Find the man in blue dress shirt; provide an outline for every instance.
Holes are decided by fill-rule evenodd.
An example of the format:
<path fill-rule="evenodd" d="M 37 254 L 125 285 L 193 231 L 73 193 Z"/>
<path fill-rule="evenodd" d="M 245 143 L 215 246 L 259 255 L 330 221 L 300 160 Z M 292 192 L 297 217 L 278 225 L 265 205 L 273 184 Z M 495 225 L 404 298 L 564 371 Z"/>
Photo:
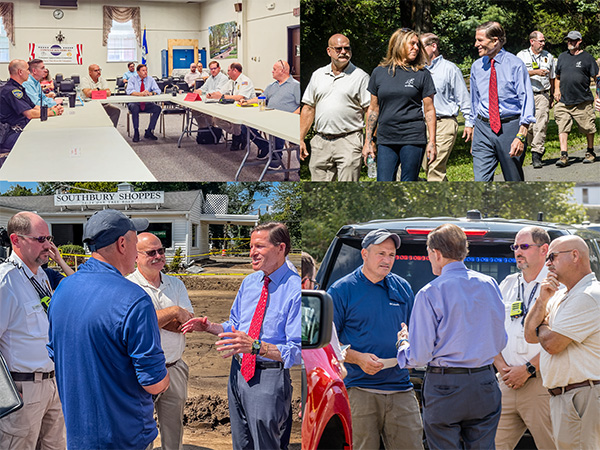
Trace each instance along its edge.
<path fill-rule="evenodd" d="M 344 381 L 348 389 L 352 418 L 354 449 L 378 449 L 382 439 L 386 449 L 422 449 L 422 425 L 417 401 L 408 371 L 394 363 L 396 331 L 401 324 L 409 320 L 413 305 L 414 295 L 408 282 L 396 274 L 391 273 L 400 239 L 397 235 L 384 229 L 370 231 L 363 239 L 361 254 L 364 264 L 333 284 L 328 290 L 334 301 L 334 321 L 340 342 L 351 346 L 346 353 L 346 367 L 348 374 Z M 392 365 L 384 366 L 384 362 L 389 363 L 391 358 Z"/>
<path fill-rule="evenodd" d="M 498 285 L 493 278 L 468 269 L 463 262 L 468 253 L 468 243 L 464 230 L 453 224 L 445 224 L 438 227 L 427 236 L 427 250 L 433 274 L 439 276 L 420 290 L 417 294 L 410 322 L 410 337 L 405 323 L 398 335 L 398 363 L 401 368 L 428 366 L 423 389 L 423 420 L 426 437 L 430 449 L 464 448 L 461 439 L 467 448 L 494 448 L 494 439 L 501 412 L 501 394 L 492 365 L 494 358 L 506 346 L 507 336 L 504 327 L 504 306 Z"/>
<path fill-rule="evenodd" d="M 152 114 L 148 128 L 145 132 L 144 138 L 156 141 L 158 139 L 153 133 L 155 127 L 161 112 L 161 107 L 155 103 L 149 102 L 142 102 L 138 103 L 129 103 L 128 107 L 132 115 L 133 126 L 134 130 L 133 142 L 137 142 L 140 140 L 139 129 L 139 113 L 143 112 Z M 148 75 L 148 70 L 146 64 L 139 64 L 137 67 L 137 75 L 130 78 L 127 84 L 126 91 L 127 95 L 138 96 L 149 96 L 162 94 L 154 78 Z"/>
<path fill-rule="evenodd" d="M 57 102 L 54 98 L 55 94 L 53 92 L 50 94 L 44 95 L 40 81 L 46 77 L 49 71 L 45 67 L 44 62 L 40 59 L 34 59 L 28 62 L 29 72 L 28 80 L 23 83 L 23 87 L 25 88 L 27 94 L 34 104 L 39 105 L 41 103 L 49 108 L 56 107 L 55 110 L 62 110 L 62 106 L 57 106 Z M 62 103 L 62 99 L 60 99 L 60 103 Z"/>
<path fill-rule="evenodd" d="M 476 28 L 475 46 L 481 57 L 472 64 L 470 85 L 472 109 L 468 121 L 474 124 L 472 148 L 474 175 L 475 181 L 493 181 L 496 166 L 500 164 L 505 181 L 524 181 L 522 165 L 524 159 L 529 125 L 536 122 L 534 111 L 534 96 L 526 65 L 518 58 L 502 48 L 506 41 L 506 36 L 503 28 L 498 22 L 487 22 Z"/>
<path fill-rule="evenodd" d="M 272 222 L 256 226 L 251 235 L 250 252 L 254 273 L 244 279 L 232 306 L 229 320 L 221 324 L 210 322 L 207 317 L 190 319 L 181 329 L 185 333 L 192 331 L 207 331 L 222 338 L 216 344 L 218 350 L 223 352 L 225 357 L 233 356 L 228 385 L 228 396 L 233 446 L 233 450 L 250 449 L 260 450 L 271 449 L 286 449 L 289 443 L 289 435 L 292 389 L 289 368 L 301 362 L 301 328 L 300 317 L 301 295 L 301 279 L 297 272 L 289 267 L 286 261 L 291 245 L 288 229 L 283 223 Z M 268 298 L 259 337 L 251 337 L 255 314 L 259 311 L 260 300 L 265 294 Z M 256 358 L 254 373 L 247 381 L 244 375 L 243 361 L 248 357 L 251 362 L 253 354 Z"/>

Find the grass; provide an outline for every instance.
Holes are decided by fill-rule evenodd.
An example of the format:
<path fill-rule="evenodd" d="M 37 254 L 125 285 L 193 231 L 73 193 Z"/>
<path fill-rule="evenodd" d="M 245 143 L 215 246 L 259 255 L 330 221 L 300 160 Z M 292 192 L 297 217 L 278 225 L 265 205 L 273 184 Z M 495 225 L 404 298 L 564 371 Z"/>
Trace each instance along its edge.
<path fill-rule="evenodd" d="M 472 157 L 470 153 L 471 142 L 467 143 L 461 138 L 464 128 L 464 119 L 461 113 L 458 118 L 459 126 L 456 143 L 450 156 L 447 168 L 447 176 L 449 181 L 474 181 L 472 161 Z M 553 110 L 550 110 L 550 122 L 548 123 L 544 159 L 557 158 L 560 154 L 560 150 L 557 125 L 554 119 Z M 570 152 L 586 148 L 587 143 L 586 136 L 580 133 L 575 122 L 569 135 L 568 146 Z M 308 166 L 308 160 L 302 162 L 300 173 L 301 180 L 310 181 L 310 172 Z M 367 170 L 364 165 L 361 170 L 360 181 L 374 181 L 367 177 Z M 523 166 L 531 165 L 531 152 L 529 146 L 528 148 Z M 600 119 L 596 118 L 596 128 L 600 131 Z M 421 168 L 420 178 L 425 179 L 426 174 Z M 499 165 L 496 174 L 498 175 L 502 174 Z"/>

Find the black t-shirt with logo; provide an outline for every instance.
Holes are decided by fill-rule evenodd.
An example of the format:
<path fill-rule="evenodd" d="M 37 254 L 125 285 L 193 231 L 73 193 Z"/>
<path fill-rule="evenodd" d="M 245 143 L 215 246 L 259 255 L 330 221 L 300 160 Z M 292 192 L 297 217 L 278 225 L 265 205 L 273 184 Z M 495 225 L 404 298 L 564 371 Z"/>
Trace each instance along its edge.
<path fill-rule="evenodd" d="M 390 73 L 389 67 L 377 66 L 372 73 L 368 87 L 368 91 L 378 97 L 379 111 L 377 134 L 377 142 L 386 145 L 400 144 L 427 145 L 426 128 L 423 113 L 422 98 L 430 96 L 436 92 L 430 72 L 424 68 L 414 72 L 411 68 L 407 70 L 398 67 L 394 73 Z"/>
<path fill-rule="evenodd" d="M 593 93 L 590 88 L 590 79 L 594 77 L 598 74 L 598 67 L 593 57 L 588 53 L 584 51 L 577 55 L 573 55 L 568 51 L 561 54 L 558 59 L 556 70 L 556 76 L 560 78 L 560 84 L 561 102 L 566 105 L 576 105 L 588 101 L 594 101 Z"/>

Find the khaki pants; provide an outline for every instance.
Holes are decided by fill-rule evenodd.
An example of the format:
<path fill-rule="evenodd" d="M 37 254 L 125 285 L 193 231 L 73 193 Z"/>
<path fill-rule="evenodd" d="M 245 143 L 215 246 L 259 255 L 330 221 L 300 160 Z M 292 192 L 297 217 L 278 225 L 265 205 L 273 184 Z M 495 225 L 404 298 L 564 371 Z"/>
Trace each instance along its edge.
<path fill-rule="evenodd" d="M 62 450 L 66 448 L 65 426 L 55 378 L 51 378 L 37 382 L 15 382 L 18 390 L 22 395 L 24 403 L 23 408 L 0 419 L 0 450 Z"/>
<path fill-rule="evenodd" d="M 600 385 L 586 387 L 581 387 L 551 398 L 550 403 L 554 439 L 558 448 L 562 450 L 575 449 L 600 449 Z"/>
<path fill-rule="evenodd" d="M 358 131 L 344 137 L 332 140 L 327 140 L 316 134 L 311 140 L 311 155 L 309 164 L 309 168 L 311 173 L 311 181 L 333 181 L 336 176 L 338 181 L 358 181 L 361 167 L 363 142 L 362 137 L 362 132 Z"/>
<path fill-rule="evenodd" d="M 502 396 L 502 410 L 495 440 L 497 450 L 510 450 L 514 449 L 527 428 L 534 438 L 536 446 L 539 450 L 556 449 L 552 436 L 552 425 L 550 415 L 550 393 L 542 386 L 542 377 L 538 376 L 534 378 L 529 378 L 522 388 L 514 390 L 508 387 L 500 377 L 499 383 Z"/>
<path fill-rule="evenodd" d="M 442 118 L 437 120 L 436 133 L 436 145 L 437 155 L 434 161 L 428 163 L 426 154 L 424 160 L 424 167 L 427 173 L 427 181 L 447 181 L 446 168 L 449 157 L 456 140 L 458 128 L 458 123 L 456 118 Z"/>
<path fill-rule="evenodd" d="M 155 409 L 158 417 L 158 421 L 161 440 L 161 450 L 177 450 L 182 448 L 184 407 L 187 397 L 187 391 L 189 368 L 181 358 L 176 364 L 168 368 L 170 379 L 170 383 L 169 387 L 158 399 L 155 403 Z"/>
<path fill-rule="evenodd" d="M 417 400 L 414 391 L 402 392 L 390 394 L 377 394 L 354 387 L 348 389 L 352 419 L 354 450 L 378 450 L 381 436 L 386 449 L 423 449 L 422 439 L 423 435 L 422 423 Z"/>
<path fill-rule="evenodd" d="M 532 124 L 529 128 L 527 138 L 532 151 L 543 155 L 545 151 L 544 143 L 545 144 L 547 126 L 549 121 L 550 99 L 549 92 L 534 94 L 536 123 Z"/>

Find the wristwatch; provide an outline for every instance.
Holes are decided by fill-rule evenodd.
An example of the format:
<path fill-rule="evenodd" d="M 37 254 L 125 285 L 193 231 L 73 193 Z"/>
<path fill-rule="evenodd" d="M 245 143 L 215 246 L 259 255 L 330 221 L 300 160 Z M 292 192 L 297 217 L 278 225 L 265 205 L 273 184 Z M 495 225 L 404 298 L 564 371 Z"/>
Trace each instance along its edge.
<path fill-rule="evenodd" d="M 254 340 L 252 344 L 252 347 L 251 354 L 256 355 L 258 355 L 260 351 L 261 347 L 261 341 L 259 340 Z"/>
<path fill-rule="evenodd" d="M 536 367 L 529 362 L 526 362 L 526 369 L 528 373 L 529 373 L 531 377 L 536 377 Z"/>
<path fill-rule="evenodd" d="M 518 138 L 524 145 L 527 141 L 527 139 L 526 135 L 519 133 L 516 136 L 517 140 Z"/>

